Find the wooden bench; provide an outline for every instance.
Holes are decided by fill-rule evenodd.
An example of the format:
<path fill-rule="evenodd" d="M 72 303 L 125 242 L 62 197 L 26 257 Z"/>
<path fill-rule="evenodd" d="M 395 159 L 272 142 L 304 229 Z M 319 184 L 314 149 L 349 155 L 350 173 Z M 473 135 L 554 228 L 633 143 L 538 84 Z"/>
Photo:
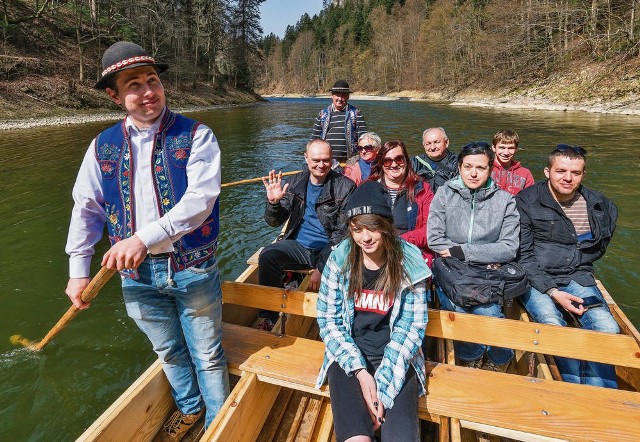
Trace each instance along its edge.
<path fill-rule="evenodd" d="M 448 440 L 448 421 L 459 423 L 462 427 L 520 440 L 640 440 L 640 393 L 612 390 L 430 363 L 428 367 L 428 395 L 419 402 L 420 417 L 441 423 L 441 440 Z M 326 391 L 313 388 L 322 358 L 322 343 L 309 339 L 278 335 L 236 325 L 224 325 L 224 345 L 231 372 L 242 376 L 218 417 L 202 439 L 207 441 L 220 440 L 262 441 L 273 413 L 285 414 L 284 421 L 275 440 L 329 441 L 332 429 L 332 418 Z M 637 341 L 630 336 L 615 335 L 530 323 L 431 310 L 426 334 L 434 338 L 465 340 L 513 348 L 517 351 L 532 351 L 612 363 L 624 370 L 630 383 L 640 378 L 640 352 Z M 149 441 L 174 407 L 166 379 L 157 361 L 111 405 L 78 440 Z M 304 331 L 315 319 L 317 294 L 226 282 L 223 286 L 223 301 L 251 311 L 246 316 L 255 315 L 255 308 L 265 308 L 296 314 L 289 322 L 290 331 Z M 242 281 L 257 281 L 253 266 L 241 275 Z M 225 312 L 236 324 L 244 314 L 225 308 Z"/>
<path fill-rule="evenodd" d="M 462 426 L 522 440 L 534 440 L 540 437 L 576 440 L 640 440 L 640 393 L 592 387 L 433 363 L 428 363 L 427 396 L 419 401 L 420 418 L 438 422 L 444 417 L 458 419 Z M 254 409 L 268 410 L 282 387 L 326 397 L 328 393 L 326 385 L 320 390 L 313 388 L 322 361 L 324 346 L 322 342 L 298 337 L 281 336 L 240 326 L 226 325 L 224 343 L 232 373 L 243 373 L 241 382 L 227 402 L 219 420 L 209 428 L 203 440 L 254 440 L 265 420 Z M 431 310 L 426 334 L 431 337 L 466 341 L 615 364 L 637 371 L 640 367 L 640 349 L 637 342 L 631 337 L 526 322 Z M 228 282 L 223 283 L 223 302 L 280 311 L 315 318 L 317 294 Z M 320 401 L 318 407 L 325 407 L 323 414 L 331 413 L 324 402 Z M 331 433 L 325 428 L 324 435 Z M 615 361 L 609 360 L 613 353 Z"/>

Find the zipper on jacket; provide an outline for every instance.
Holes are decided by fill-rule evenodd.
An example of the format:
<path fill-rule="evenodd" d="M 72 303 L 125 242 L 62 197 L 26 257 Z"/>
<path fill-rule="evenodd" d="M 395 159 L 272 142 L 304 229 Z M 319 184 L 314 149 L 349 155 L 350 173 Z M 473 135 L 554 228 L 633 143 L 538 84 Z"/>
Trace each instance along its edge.
<path fill-rule="evenodd" d="M 477 189 L 471 192 L 472 199 L 471 202 L 471 214 L 469 227 L 467 244 L 472 244 L 472 238 L 473 226 L 475 214 L 475 205 L 476 201 Z"/>

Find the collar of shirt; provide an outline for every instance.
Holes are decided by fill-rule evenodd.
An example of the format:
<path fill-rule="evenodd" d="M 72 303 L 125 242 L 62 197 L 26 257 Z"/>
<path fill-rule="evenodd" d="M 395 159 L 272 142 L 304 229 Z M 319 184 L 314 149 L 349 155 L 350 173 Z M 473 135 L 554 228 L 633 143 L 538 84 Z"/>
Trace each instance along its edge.
<path fill-rule="evenodd" d="M 149 128 L 139 129 L 128 115 L 125 120 L 125 125 L 127 130 L 130 135 L 137 135 L 143 138 L 146 138 L 150 136 L 155 135 L 160 127 L 161 123 L 166 111 L 166 107 L 165 107 L 158 118 L 154 122 Z"/>

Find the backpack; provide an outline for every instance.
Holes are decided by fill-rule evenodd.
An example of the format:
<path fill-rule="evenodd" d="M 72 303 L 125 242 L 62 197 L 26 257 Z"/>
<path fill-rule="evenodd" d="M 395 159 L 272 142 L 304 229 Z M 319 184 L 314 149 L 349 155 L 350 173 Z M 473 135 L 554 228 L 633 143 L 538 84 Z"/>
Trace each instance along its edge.
<path fill-rule="evenodd" d="M 505 301 L 515 298 L 525 293 L 529 287 L 527 275 L 523 267 L 514 262 L 503 264 L 496 268 L 486 265 L 469 263 L 453 257 L 436 257 L 433 263 L 433 273 L 436 282 L 454 303 L 462 307 L 472 307 L 483 304 L 496 303 L 503 305 Z"/>

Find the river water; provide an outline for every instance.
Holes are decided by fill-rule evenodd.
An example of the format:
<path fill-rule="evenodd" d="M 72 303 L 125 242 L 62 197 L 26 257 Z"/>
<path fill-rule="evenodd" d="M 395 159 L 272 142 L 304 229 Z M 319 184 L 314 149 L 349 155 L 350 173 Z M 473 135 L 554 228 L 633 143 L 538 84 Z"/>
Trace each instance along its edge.
<path fill-rule="evenodd" d="M 23 441 L 64 441 L 76 439 L 155 358 L 145 339 L 126 315 L 116 277 L 93 302 L 46 349 L 38 354 L 12 346 L 8 338 L 16 333 L 33 340 L 41 339 L 70 305 L 64 291 L 67 279 L 67 263 L 64 247 L 72 202 L 70 192 L 82 157 L 92 137 L 112 122 L 0 132 L 0 199 L 0 440 Z M 421 130 L 434 125 L 446 128 L 454 152 L 471 139 L 490 141 L 492 134 L 503 128 L 515 129 L 522 139 L 518 158 L 541 180 L 547 153 L 558 143 L 580 144 L 588 150 L 586 185 L 600 190 L 616 202 L 620 213 L 616 234 L 605 257 L 596 264 L 599 277 L 636 326 L 640 326 L 640 299 L 633 288 L 640 285 L 638 240 L 640 236 L 640 178 L 640 118 L 575 112 L 554 112 L 455 107 L 443 104 L 402 101 L 354 101 L 363 111 L 369 128 L 379 133 L 385 141 L 397 137 L 407 142 L 411 154 L 421 153 Z M 314 117 L 328 99 L 275 99 L 255 106 L 221 109 L 189 115 L 209 125 L 218 137 L 222 151 L 223 183 L 264 175 L 272 168 L 285 171 L 300 169 L 305 142 L 310 135 Z M 246 184 L 223 189 L 221 200 L 221 232 L 218 256 L 223 279 L 233 279 L 243 270 L 245 261 L 257 248 L 269 242 L 278 231 L 267 226 L 262 217 L 264 192 L 261 184 Z M 107 248 L 102 242 L 96 251 L 100 256 Z"/>

